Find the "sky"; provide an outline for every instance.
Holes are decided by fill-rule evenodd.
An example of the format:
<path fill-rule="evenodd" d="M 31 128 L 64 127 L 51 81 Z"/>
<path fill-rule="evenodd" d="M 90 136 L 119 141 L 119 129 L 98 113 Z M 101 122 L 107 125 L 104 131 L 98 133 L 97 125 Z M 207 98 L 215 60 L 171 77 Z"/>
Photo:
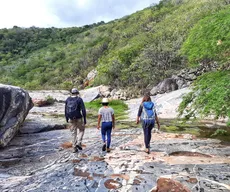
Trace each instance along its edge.
<path fill-rule="evenodd" d="M 88 24 L 96 23 L 102 21 L 106 22 L 123 17 L 123 16 L 131 14 L 139 10 L 141 10 L 153 4 L 159 3 L 159 0 L 0 0 L 0 28 L 11 28 L 14 26 L 23 27 L 27 28 L 32 26 L 39 27 L 58 27 L 65 28 L 63 27 L 82 26 Z"/>

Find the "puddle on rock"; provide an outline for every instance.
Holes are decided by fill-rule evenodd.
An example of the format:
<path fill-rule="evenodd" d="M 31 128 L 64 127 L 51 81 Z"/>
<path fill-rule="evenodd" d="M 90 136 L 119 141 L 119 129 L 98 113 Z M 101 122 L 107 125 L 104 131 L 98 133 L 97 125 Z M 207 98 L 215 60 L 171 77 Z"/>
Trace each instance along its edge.
<path fill-rule="evenodd" d="M 179 151 L 171 153 L 170 152 L 169 156 L 186 156 L 201 157 L 210 157 L 212 156 L 208 155 L 196 152 L 182 151 Z"/>

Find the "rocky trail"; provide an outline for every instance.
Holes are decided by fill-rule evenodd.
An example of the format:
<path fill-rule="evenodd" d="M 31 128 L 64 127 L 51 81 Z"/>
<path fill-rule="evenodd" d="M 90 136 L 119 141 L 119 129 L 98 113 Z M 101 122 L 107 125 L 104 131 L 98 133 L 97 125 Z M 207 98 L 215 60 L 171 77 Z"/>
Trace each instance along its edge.
<path fill-rule="evenodd" d="M 180 134 L 160 132 L 153 132 L 151 143 L 151 153 L 147 155 L 144 151 L 142 128 L 119 129 L 115 129 L 112 135 L 112 149 L 110 153 L 102 152 L 101 148 L 102 146 L 100 133 L 96 128 L 88 126 L 84 135 L 83 150 L 78 153 L 72 153 L 71 142 L 71 134 L 65 123 L 63 111 L 64 106 L 64 102 L 56 102 L 54 105 L 45 107 L 33 107 L 30 111 L 20 131 L 6 147 L 0 150 L 0 192 L 36 192 L 51 191 L 56 192 L 77 191 L 102 192 L 112 191 L 116 192 L 137 191 L 165 192 L 170 191 L 185 192 L 189 191 L 196 192 L 226 192 L 230 191 L 230 145 L 214 139 L 197 138 L 189 134 Z M 134 119 L 140 99 L 127 101 L 129 108 L 130 120 Z M 179 102 L 170 96 L 169 100 L 159 97 L 164 103 L 164 107 L 173 108 L 169 101 Z M 161 107 L 161 115 L 168 115 Z"/>
<path fill-rule="evenodd" d="M 160 188 L 170 187 L 174 186 L 177 191 L 222 191 L 226 192 L 230 190 L 230 146 L 221 145 L 220 141 L 208 139 L 197 139 L 189 135 L 162 133 L 153 133 L 153 137 L 151 143 L 151 154 L 145 154 L 143 146 L 143 134 L 140 128 L 133 129 L 115 130 L 112 136 L 112 150 L 110 153 L 102 152 L 101 149 L 100 133 L 94 128 L 88 128 L 85 133 L 83 150 L 76 154 L 72 153 L 72 148 L 70 148 L 71 135 L 68 129 L 29 134 L 21 134 L 15 137 L 8 147 L 1 151 L 0 156 L 0 189 L 2 192 L 25 191 L 132 191 L 153 191 L 156 186 Z"/>

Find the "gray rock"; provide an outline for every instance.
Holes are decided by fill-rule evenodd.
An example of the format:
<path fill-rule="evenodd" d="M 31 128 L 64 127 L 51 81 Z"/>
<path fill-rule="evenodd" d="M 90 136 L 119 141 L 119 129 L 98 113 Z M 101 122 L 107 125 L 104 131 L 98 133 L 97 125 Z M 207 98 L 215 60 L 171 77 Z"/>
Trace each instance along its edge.
<path fill-rule="evenodd" d="M 94 100 L 100 96 L 100 86 L 96 87 L 95 87 L 87 89 L 80 91 L 80 95 L 82 98 L 84 102 L 89 102 Z"/>
<path fill-rule="evenodd" d="M 162 94 L 162 93 L 166 93 L 177 90 L 178 88 L 178 86 L 175 79 L 171 78 L 168 78 L 166 79 L 161 82 L 150 91 L 151 96 L 152 95 L 155 95 L 159 93 Z"/>
<path fill-rule="evenodd" d="M 87 78 L 88 81 L 92 81 L 94 78 L 95 80 L 95 78 L 97 75 L 97 71 L 98 70 L 94 69 L 88 73 Z"/>
<path fill-rule="evenodd" d="M 49 96 L 51 96 L 55 101 L 60 102 L 65 102 L 66 98 L 70 95 L 70 92 L 65 90 L 41 90 L 37 91 L 37 90 L 35 91 L 29 91 L 29 94 L 32 99 L 37 99 L 44 100 Z"/>
<path fill-rule="evenodd" d="M 28 92 L 18 87 L 4 85 L 0 83 L 0 147 L 2 147 L 6 146 L 15 135 L 24 121 L 29 111 L 33 106 L 33 104 L 29 95 Z"/>

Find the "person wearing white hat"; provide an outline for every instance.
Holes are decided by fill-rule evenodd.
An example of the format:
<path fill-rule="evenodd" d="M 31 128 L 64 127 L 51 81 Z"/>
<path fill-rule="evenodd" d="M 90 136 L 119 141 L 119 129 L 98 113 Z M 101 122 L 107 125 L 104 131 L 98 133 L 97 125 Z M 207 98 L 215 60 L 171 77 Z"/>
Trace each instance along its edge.
<path fill-rule="evenodd" d="M 108 106 L 109 102 L 108 98 L 103 98 L 101 103 L 102 103 L 103 106 L 99 109 L 98 114 L 98 124 L 97 129 L 100 129 L 101 127 L 101 134 L 103 143 L 102 150 L 103 151 L 105 151 L 110 152 L 111 136 L 112 129 L 116 128 L 115 127 L 115 119 L 114 112 L 113 108 L 112 108 Z"/>
<path fill-rule="evenodd" d="M 65 103 L 65 113 L 66 121 L 71 123 L 71 129 L 70 129 L 73 135 L 73 152 L 78 152 L 78 150 L 82 150 L 82 142 L 84 134 L 86 121 L 86 112 L 84 103 L 81 97 L 79 97 L 79 91 L 75 88 L 74 87 L 71 91 L 72 95 L 69 97 L 67 99 Z"/>

